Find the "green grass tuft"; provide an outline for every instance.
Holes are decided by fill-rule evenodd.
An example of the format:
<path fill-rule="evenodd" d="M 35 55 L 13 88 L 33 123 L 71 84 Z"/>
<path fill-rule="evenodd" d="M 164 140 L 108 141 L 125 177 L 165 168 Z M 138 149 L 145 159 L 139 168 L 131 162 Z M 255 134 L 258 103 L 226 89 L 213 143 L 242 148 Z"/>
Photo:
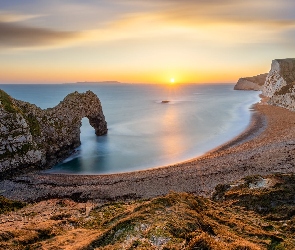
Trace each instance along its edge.
<path fill-rule="evenodd" d="M 3 107 L 7 112 L 12 113 L 18 113 L 19 111 L 17 107 L 12 103 L 12 99 L 7 93 L 0 89 L 0 100 Z"/>

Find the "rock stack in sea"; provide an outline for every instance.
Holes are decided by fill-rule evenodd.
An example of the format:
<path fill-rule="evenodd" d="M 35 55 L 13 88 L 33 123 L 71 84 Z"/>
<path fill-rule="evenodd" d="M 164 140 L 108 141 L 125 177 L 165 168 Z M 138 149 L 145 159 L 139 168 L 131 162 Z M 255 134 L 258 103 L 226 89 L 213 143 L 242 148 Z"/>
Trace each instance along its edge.
<path fill-rule="evenodd" d="M 258 91 L 262 90 L 264 84 L 268 73 L 263 73 L 265 74 L 260 74 L 256 76 L 250 77 L 244 77 L 239 79 L 237 83 L 234 87 L 235 90 L 254 90 Z"/>
<path fill-rule="evenodd" d="M 63 101 L 53 108 L 43 110 L 35 105 L 15 99 L 10 96 L 2 90 L 0 90 L 0 175 L 4 176 L 26 171 L 28 169 L 38 169 L 47 168 L 52 166 L 64 159 L 72 153 L 74 149 L 80 145 L 80 135 L 81 119 L 87 117 L 91 126 L 95 129 L 96 135 L 103 135 L 107 133 L 107 126 L 100 101 L 96 95 L 90 91 L 83 93 L 74 92 L 65 97 Z"/>

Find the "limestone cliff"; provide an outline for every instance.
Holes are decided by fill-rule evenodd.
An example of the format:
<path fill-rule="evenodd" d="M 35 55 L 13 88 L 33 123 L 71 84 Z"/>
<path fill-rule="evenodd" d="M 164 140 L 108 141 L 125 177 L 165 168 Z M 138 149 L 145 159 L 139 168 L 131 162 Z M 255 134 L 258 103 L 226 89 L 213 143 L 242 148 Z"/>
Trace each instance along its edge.
<path fill-rule="evenodd" d="M 295 58 L 290 58 L 288 59 L 277 59 L 272 61 L 271 69 L 266 79 L 265 83 L 263 87 L 263 95 L 269 97 L 268 104 L 279 106 L 295 111 L 295 86 L 294 88 L 295 82 Z"/>
<path fill-rule="evenodd" d="M 29 103 L 14 99 L 0 89 L 0 172 L 1 176 L 8 174 L 20 172 L 29 168 L 46 168 L 52 166 L 71 154 L 74 149 L 80 145 L 80 135 L 81 119 L 87 117 L 91 126 L 95 129 L 96 135 L 103 135 L 107 133 L 107 124 L 102 109 L 100 101 L 94 93 L 90 91 L 81 94 L 77 92 L 72 93 L 65 97 L 63 101 L 53 108 L 43 110 L 35 105 Z"/>
<path fill-rule="evenodd" d="M 235 90 L 254 90 L 258 91 L 262 90 L 264 84 L 268 73 L 264 73 L 266 74 L 261 74 L 257 75 L 257 76 L 240 78 L 237 83 L 234 87 Z"/>

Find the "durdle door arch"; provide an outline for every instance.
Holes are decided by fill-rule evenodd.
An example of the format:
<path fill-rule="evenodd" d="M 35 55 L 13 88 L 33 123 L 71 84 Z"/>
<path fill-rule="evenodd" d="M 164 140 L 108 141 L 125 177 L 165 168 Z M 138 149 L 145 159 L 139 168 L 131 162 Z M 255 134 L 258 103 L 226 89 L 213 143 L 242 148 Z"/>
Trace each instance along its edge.
<path fill-rule="evenodd" d="M 89 123 L 94 129 L 96 135 L 101 136 L 107 134 L 107 123 L 104 116 L 100 100 L 93 92 L 89 91 L 82 93 L 75 92 L 68 95 L 55 107 L 42 110 L 42 109 L 33 104 L 14 99 L 0 89 L 0 115 L 1 119 L 0 164 L 0 172 L 2 177 L 9 176 L 28 171 L 28 169 L 41 169 L 48 168 L 54 165 L 70 155 L 77 146 L 81 145 L 80 134 L 81 120 L 85 117 L 89 118 Z"/>

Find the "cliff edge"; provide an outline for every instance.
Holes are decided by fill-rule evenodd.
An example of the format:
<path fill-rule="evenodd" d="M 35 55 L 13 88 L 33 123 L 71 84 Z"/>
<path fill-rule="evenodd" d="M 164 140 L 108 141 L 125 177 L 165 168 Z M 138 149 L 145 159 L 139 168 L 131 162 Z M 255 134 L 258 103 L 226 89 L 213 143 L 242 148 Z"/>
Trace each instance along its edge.
<path fill-rule="evenodd" d="M 35 105 L 30 103 L 14 99 L 1 89 L 0 92 L 0 172 L 2 176 L 20 173 L 28 169 L 41 169 L 50 167 L 61 161 L 71 154 L 73 150 L 81 144 L 80 139 L 81 118 L 87 117 L 91 126 L 95 129 L 96 135 L 103 135 L 107 133 L 107 126 L 100 101 L 96 95 L 90 91 L 83 93 L 74 92 L 65 97 L 57 106 L 43 110 Z"/>
<path fill-rule="evenodd" d="M 287 59 L 276 59 L 272 61 L 271 69 L 267 77 L 264 85 L 262 90 L 262 94 L 267 97 L 269 97 L 268 104 L 269 104 L 286 108 L 295 112 L 295 58 L 289 58 Z"/>
<path fill-rule="evenodd" d="M 235 90 L 261 90 L 263 96 L 267 97 L 267 103 L 271 105 L 278 106 L 285 108 L 292 111 L 295 111 L 295 58 L 289 58 L 285 59 L 276 59 L 272 61 L 271 68 L 268 74 L 263 74 L 256 76 L 252 77 L 240 78 L 238 82 L 234 87 Z"/>
<path fill-rule="evenodd" d="M 260 74 L 256 76 L 250 77 L 244 77 L 239 79 L 237 83 L 234 87 L 234 90 L 253 90 L 258 91 L 262 90 L 264 84 L 268 73 L 264 73 L 266 74 Z"/>

